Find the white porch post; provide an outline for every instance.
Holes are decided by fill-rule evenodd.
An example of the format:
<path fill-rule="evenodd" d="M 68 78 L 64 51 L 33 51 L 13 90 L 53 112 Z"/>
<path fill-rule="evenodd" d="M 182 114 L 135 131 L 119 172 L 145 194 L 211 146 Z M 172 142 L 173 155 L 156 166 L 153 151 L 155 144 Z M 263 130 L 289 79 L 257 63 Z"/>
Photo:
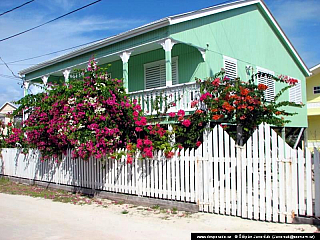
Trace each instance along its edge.
<path fill-rule="evenodd" d="M 63 72 L 64 77 L 65 79 L 65 83 L 68 84 L 69 82 L 69 77 L 71 70 L 72 69 L 65 69 Z"/>
<path fill-rule="evenodd" d="M 128 69 L 129 71 L 128 67 L 128 63 L 130 56 L 132 52 L 130 51 L 125 51 L 123 52 L 119 55 L 123 63 L 123 81 L 125 90 L 128 94 L 128 75 L 129 77 Z"/>
<path fill-rule="evenodd" d="M 30 83 L 29 81 L 24 81 L 23 84 L 24 93 L 24 97 L 28 95 L 28 90 Z M 28 117 L 27 114 L 26 115 L 23 109 L 23 115 L 22 117 L 24 122 Z"/>
<path fill-rule="evenodd" d="M 46 87 L 48 81 L 49 75 L 45 75 L 41 77 L 43 83 Z"/>
<path fill-rule="evenodd" d="M 28 94 L 28 90 L 30 83 L 29 81 L 24 81 L 23 84 L 24 92 L 24 96 L 27 96 Z"/>
<path fill-rule="evenodd" d="M 172 65 L 171 52 L 172 48 L 176 42 L 168 38 L 161 42 L 160 43 L 165 51 L 165 58 L 166 76 L 166 86 L 172 86 Z"/>

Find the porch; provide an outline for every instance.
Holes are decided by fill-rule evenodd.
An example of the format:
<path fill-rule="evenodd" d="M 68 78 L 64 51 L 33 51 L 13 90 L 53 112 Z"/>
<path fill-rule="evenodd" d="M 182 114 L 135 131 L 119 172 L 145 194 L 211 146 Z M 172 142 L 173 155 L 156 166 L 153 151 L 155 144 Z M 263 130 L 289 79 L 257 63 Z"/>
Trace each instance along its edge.
<path fill-rule="evenodd" d="M 108 67 L 108 77 L 113 78 L 123 79 L 125 89 L 132 98 L 138 100 L 146 114 L 156 114 L 157 111 L 155 105 L 156 101 L 161 102 L 159 112 L 163 111 L 170 103 L 176 104 L 170 108 L 169 111 L 177 111 L 180 109 L 187 111 L 192 111 L 190 104 L 193 100 L 197 99 L 199 94 L 199 87 L 195 82 L 195 77 L 202 78 L 209 76 L 211 71 L 205 61 L 206 49 L 188 43 L 180 42 L 170 38 L 163 38 L 163 39 L 151 41 L 133 47 L 125 48 L 120 51 L 116 51 L 109 45 L 104 51 L 104 55 L 100 54 L 95 54 L 95 59 L 100 67 Z M 25 94 L 28 94 L 28 88 L 34 83 L 46 85 L 49 83 L 68 83 L 78 78 L 74 70 L 86 68 L 90 55 L 85 54 L 76 56 L 71 60 L 67 62 L 58 62 L 54 65 L 55 59 L 49 61 L 24 70 L 25 76 L 25 85 L 24 83 Z M 51 66 L 45 69 L 40 65 L 48 65 L 50 61 Z M 38 65 L 39 70 L 36 70 Z"/>
<path fill-rule="evenodd" d="M 169 112 L 176 112 L 182 109 L 186 112 L 194 111 L 194 108 L 191 107 L 191 102 L 200 98 L 200 89 L 199 85 L 195 82 L 190 83 L 179 84 L 169 87 L 169 86 L 157 88 L 138 91 L 133 92 L 129 93 L 131 99 L 136 99 L 140 105 L 145 115 L 156 115 L 160 113 Z"/>

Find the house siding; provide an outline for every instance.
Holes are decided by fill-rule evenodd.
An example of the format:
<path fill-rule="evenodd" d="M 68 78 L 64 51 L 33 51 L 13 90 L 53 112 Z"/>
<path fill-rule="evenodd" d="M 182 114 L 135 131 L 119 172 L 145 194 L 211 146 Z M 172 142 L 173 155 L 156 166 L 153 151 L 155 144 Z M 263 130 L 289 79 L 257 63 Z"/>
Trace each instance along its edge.
<path fill-rule="evenodd" d="M 238 76 L 242 79 L 247 79 L 250 77 L 246 73 L 245 69 L 246 65 L 253 66 L 256 73 L 256 66 L 273 71 L 277 75 L 283 74 L 301 80 L 302 88 L 302 100 L 305 105 L 306 101 L 306 83 L 304 74 L 290 53 L 288 47 L 280 39 L 277 32 L 272 27 L 257 5 L 251 5 L 249 6 L 240 8 L 208 16 L 170 26 L 169 31 L 171 37 L 176 40 L 190 43 L 198 47 L 207 48 L 206 59 L 208 69 L 207 71 L 211 76 L 223 67 L 223 56 L 227 56 L 238 60 Z M 294 127 L 307 127 L 307 108 L 305 106 L 301 108 L 296 108 L 288 107 L 287 110 L 293 112 L 299 113 L 292 117 L 287 117 L 292 122 L 285 126 Z M 284 93 L 280 100 L 289 100 L 289 91 Z M 285 84 L 276 83 L 276 94 L 284 85 Z"/>

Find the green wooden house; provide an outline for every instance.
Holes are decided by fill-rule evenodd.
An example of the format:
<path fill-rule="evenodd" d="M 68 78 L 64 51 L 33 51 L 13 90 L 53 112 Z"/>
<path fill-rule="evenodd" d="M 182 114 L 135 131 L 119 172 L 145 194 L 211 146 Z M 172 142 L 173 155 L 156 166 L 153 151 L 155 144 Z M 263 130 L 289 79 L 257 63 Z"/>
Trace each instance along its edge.
<path fill-rule="evenodd" d="M 20 71 L 20 73 L 25 79 L 25 88 L 34 82 L 42 82 L 69 81 L 73 68 L 85 68 L 90 57 L 95 56 L 99 65 L 110 64 L 109 74 L 111 78 L 123 78 L 126 89 L 132 97 L 143 99 L 142 104 L 145 112 L 151 114 L 153 110 L 149 103 L 156 95 L 163 94 L 178 99 L 177 105 L 173 111 L 178 109 L 191 110 L 190 102 L 197 97 L 198 87 L 195 83 L 195 78 L 203 78 L 212 76 L 224 68 L 228 77 L 239 77 L 244 80 L 249 79 L 252 73 L 265 72 L 277 75 L 283 74 L 298 79 L 299 83 L 288 92 L 284 94 L 282 99 L 288 99 L 292 101 L 306 103 L 306 78 L 309 74 L 309 70 L 265 4 L 262 0 L 239 0 L 173 16 L 167 17 L 120 34 L 105 39 L 86 46 L 74 51 Z M 299 114 L 291 118 L 292 122 L 286 127 L 303 128 L 307 127 L 307 107 L 299 109 L 291 108 Z M 262 76 L 256 80 L 269 86 L 266 95 L 267 99 L 272 99 L 283 86 Z"/>

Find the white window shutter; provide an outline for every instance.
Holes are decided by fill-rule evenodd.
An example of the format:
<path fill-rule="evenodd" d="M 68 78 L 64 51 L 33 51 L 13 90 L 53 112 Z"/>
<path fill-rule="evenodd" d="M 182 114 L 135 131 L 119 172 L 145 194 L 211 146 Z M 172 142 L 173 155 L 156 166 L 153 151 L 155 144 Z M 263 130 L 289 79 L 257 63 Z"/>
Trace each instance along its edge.
<path fill-rule="evenodd" d="M 162 87 L 166 86 L 166 75 L 165 62 L 166 61 L 163 60 L 159 61 L 146 64 L 145 65 L 145 89 L 150 89 L 155 88 Z M 172 81 L 173 85 L 178 83 L 178 64 L 177 57 L 176 57 L 172 59 Z"/>
<path fill-rule="evenodd" d="M 233 79 L 237 78 L 237 60 L 229 57 L 224 56 L 224 65 L 225 73 L 228 78 Z"/>
<path fill-rule="evenodd" d="M 293 102 L 298 103 L 298 104 L 302 102 L 301 86 L 301 82 L 299 79 L 295 86 L 291 87 L 289 90 L 289 101 Z"/>
<path fill-rule="evenodd" d="M 146 87 L 146 89 L 161 87 L 161 78 L 160 71 L 161 73 L 160 66 L 161 65 L 158 65 L 154 66 L 150 66 L 145 68 Z"/>
<path fill-rule="evenodd" d="M 172 84 L 175 85 L 179 83 L 178 78 L 178 63 L 177 59 L 176 59 L 172 61 Z"/>
<path fill-rule="evenodd" d="M 269 87 L 265 90 L 265 99 L 268 101 L 273 101 L 275 96 L 275 81 L 270 77 L 269 77 L 266 75 L 261 74 L 260 77 L 258 74 L 258 84 L 263 84 Z M 274 75 L 274 73 L 270 71 L 265 69 L 257 68 L 257 72 L 269 74 Z"/>

